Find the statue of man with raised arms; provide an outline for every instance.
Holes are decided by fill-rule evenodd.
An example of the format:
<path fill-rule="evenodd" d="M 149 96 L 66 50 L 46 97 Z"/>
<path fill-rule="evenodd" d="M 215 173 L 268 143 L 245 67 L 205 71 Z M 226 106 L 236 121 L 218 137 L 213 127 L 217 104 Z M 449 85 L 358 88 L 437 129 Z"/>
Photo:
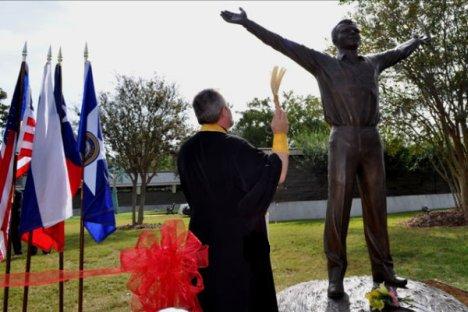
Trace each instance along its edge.
<path fill-rule="evenodd" d="M 325 119 L 332 127 L 329 144 L 328 177 L 329 193 L 324 236 L 324 248 L 328 263 L 328 273 L 329 277 L 328 296 L 334 299 L 341 298 L 344 294 L 343 280 L 347 266 L 346 247 L 346 239 L 349 222 L 353 187 L 357 177 L 362 203 L 365 236 L 370 256 L 373 280 L 377 283 L 385 282 L 390 287 L 406 287 L 407 280 L 396 277 L 390 252 L 387 224 L 387 214 L 383 150 L 377 127 L 379 120 L 379 100 L 378 77 L 381 72 L 410 56 L 421 44 L 429 42 L 430 38 L 426 36 L 417 36 L 391 50 L 372 55 L 359 55 L 358 50 L 361 41 L 359 28 L 352 20 L 346 19 L 339 22 L 332 30 L 332 40 L 338 51 L 336 58 L 284 38 L 264 28 L 248 18 L 246 12 L 240 7 L 240 13 L 225 11 L 221 12 L 222 18 L 227 22 L 241 25 L 266 44 L 292 59 L 309 72 L 317 79 L 320 90 Z"/>

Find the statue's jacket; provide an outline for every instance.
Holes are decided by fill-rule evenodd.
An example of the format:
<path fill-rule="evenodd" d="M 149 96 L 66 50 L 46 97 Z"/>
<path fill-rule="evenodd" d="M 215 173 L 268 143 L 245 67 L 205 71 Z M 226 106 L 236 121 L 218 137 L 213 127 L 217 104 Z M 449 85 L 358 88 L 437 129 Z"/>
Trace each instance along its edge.
<path fill-rule="evenodd" d="M 387 68 L 394 65 L 411 54 L 421 44 L 416 39 L 412 39 L 394 49 L 373 55 L 359 56 L 358 61 L 353 63 L 345 54 L 339 54 L 336 58 L 284 38 L 266 29 L 252 21 L 248 19 L 244 27 L 266 44 L 289 57 L 315 76 L 318 82 L 326 121 L 333 126 L 373 127 L 377 125 L 380 117 L 378 104 L 379 100 L 378 79 L 379 74 Z"/>

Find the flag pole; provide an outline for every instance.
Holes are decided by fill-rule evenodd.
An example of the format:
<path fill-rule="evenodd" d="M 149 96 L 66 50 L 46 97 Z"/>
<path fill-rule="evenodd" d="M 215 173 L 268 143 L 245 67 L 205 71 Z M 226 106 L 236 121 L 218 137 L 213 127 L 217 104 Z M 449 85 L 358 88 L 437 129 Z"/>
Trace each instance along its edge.
<path fill-rule="evenodd" d="M 23 291 L 23 303 L 22 310 L 23 312 L 27 312 L 28 302 L 29 288 L 28 284 L 29 280 L 29 276 L 31 264 L 32 244 L 33 231 L 29 231 L 28 236 L 28 244 L 27 255 L 25 271 L 25 285 Z"/>
<path fill-rule="evenodd" d="M 79 242 L 80 246 L 79 257 L 79 269 L 80 273 L 79 282 L 78 306 L 78 311 L 81 312 L 83 311 L 83 278 L 82 274 L 84 267 L 84 231 L 83 210 L 83 183 L 81 186 L 81 204 L 80 225 L 80 231 Z"/>
<path fill-rule="evenodd" d="M 6 261 L 5 270 L 7 285 L 9 281 L 9 275 L 11 271 L 11 250 L 12 246 L 11 239 L 9 233 L 8 234 L 5 241 L 6 245 Z M 17 151 L 15 149 L 14 157 L 12 182 L 10 194 L 11 198 L 11 210 L 14 209 L 14 204 L 13 206 L 15 196 L 16 182 L 17 159 L 18 159 Z M 9 288 L 8 286 L 4 288 L 3 305 L 3 310 L 4 312 L 8 311 L 9 292 Z M 23 47 L 22 54 L 22 62 L 26 62 L 27 54 L 27 42 L 25 42 Z M 11 217 L 12 211 L 10 211 L 10 220 L 8 221 L 9 225 L 8 230 L 10 233 L 12 223 L 12 219 Z M 20 121 L 20 114 L 17 114 L 16 127 L 14 128 L 18 129 Z M 18 141 L 18 136 L 15 140 Z"/>
<path fill-rule="evenodd" d="M 10 234 L 6 239 L 7 248 L 6 253 L 6 267 L 5 271 L 7 284 L 8 285 L 9 280 L 9 276 L 11 269 L 11 245 Z M 3 310 L 4 312 L 8 311 L 9 288 L 7 285 L 4 289 L 3 306 Z M 16 169 L 17 158 L 15 153 L 14 160 L 14 165 L 13 167 L 15 173 Z M 16 182 L 15 174 L 13 179 L 12 188 L 12 192 Z M 14 191 L 11 200 L 12 209 L 13 209 L 14 195 Z M 11 218 L 9 222 L 10 224 L 11 227 Z M 11 228 L 10 226 L 9 229 Z"/>
<path fill-rule="evenodd" d="M 60 277 L 59 286 L 59 312 L 63 312 L 64 310 L 64 282 L 62 278 L 63 274 L 64 266 L 64 252 L 62 249 L 59 253 L 59 272 L 61 279 Z M 60 46 L 58 54 L 57 59 L 58 64 L 61 64 L 63 59 L 61 47 Z"/>
<path fill-rule="evenodd" d="M 5 271 L 7 284 L 7 286 L 9 281 L 9 276 L 11 269 L 11 244 L 10 235 L 8 235 L 6 239 L 7 248 L 6 253 L 6 260 Z M 8 310 L 9 288 L 10 287 L 6 286 L 4 289 L 3 304 L 3 312 L 7 312 Z M 17 159 L 16 154 L 15 152 L 14 159 L 14 164 L 13 168 L 14 172 L 16 171 L 16 167 Z M 16 174 L 14 174 L 12 186 L 12 192 L 16 181 Z M 12 209 L 13 209 L 14 193 L 14 191 L 11 200 Z M 9 222 L 10 224 L 9 230 L 11 227 L 11 217 Z"/>
<path fill-rule="evenodd" d="M 81 312 L 83 311 L 83 278 L 82 274 L 84 267 L 84 224 L 83 201 L 83 195 L 84 191 L 83 189 L 84 185 L 82 182 L 81 189 L 81 202 L 80 225 L 80 239 L 79 237 L 80 243 L 79 265 L 80 275 L 79 282 L 78 305 L 78 311 Z M 89 54 L 88 50 L 88 46 L 86 42 L 84 52 L 84 60 L 86 64 Z M 84 175 L 84 169 L 82 173 Z M 84 161 L 82 161 L 83 166 Z"/>
<path fill-rule="evenodd" d="M 60 273 L 59 292 L 59 312 L 63 312 L 64 310 L 64 282 L 62 278 L 63 277 L 64 261 L 64 255 L 62 250 L 60 253 L 59 251 L 59 269 Z"/>
<path fill-rule="evenodd" d="M 29 276 L 31 265 L 32 249 L 33 235 L 33 231 L 29 231 L 28 240 L 28 246 L 26 262 L 25 271 L 25 285 L 23 291 L 23 307 L 22 311 L 27 312 L 28 303 L 29 289 L 28 283 L 29 281 Z M 51 45 L 49 48 L 47 55 L 47 64 L 49 65 L 51 61 L 52 57 Z"/>

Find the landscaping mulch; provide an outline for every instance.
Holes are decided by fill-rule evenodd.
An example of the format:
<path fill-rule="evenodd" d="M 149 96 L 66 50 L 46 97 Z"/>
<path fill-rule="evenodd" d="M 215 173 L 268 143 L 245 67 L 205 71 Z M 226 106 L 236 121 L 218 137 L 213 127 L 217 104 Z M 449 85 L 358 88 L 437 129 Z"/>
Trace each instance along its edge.
<path fill-rule="evenodd" d="M 455 209 L 451 209 L 447 210 L 441 210 L 424 212 L 417 215 L 405 222 L 405 225 L 409 227 L 422 227 L 445 226 L 454 227 L 458 226 L 462 226 L 466 225 L 464 217 L 463 211 Z"/>
<path fill-rule="evenodd" d="M 449 285 L 439 281 L 435 280 L 428 280 L 424 281 L 424 283 L 429 286 L 437 288 L 451 295 L 468 307 L 468 292 L 458 288 Z"/>
<path fill-rule="evenodd" d="M 117 230 L 129 230 L 148 229 L 157 229 L 161 228 L 162 223 L 147 224 L 149 223 L 144 223 L 140 225 L 133 225 L 129 224 L 123 225 L 117 227 Z"/>

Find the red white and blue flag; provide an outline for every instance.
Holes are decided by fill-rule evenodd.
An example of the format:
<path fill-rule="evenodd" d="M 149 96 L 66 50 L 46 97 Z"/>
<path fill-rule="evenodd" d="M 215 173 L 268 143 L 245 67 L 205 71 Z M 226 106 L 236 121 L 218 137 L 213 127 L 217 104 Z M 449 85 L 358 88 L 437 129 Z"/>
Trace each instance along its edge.
<path fill-rule="evenodd" d="M 11 104 L 4 133 L 4 138 L 1 150 L 0 173 L 0 260 L 4 259 L 6 255 L 6 248 L 8 237 L 10 213 L 12 204 L 12 198 L 14 191 L 13 186 L 15 162 L 15 154 L 17 150 L 18 137 L 20 129 L 20 122 L 25 109 L 31 104 L 31 95 L 29 81 L 29 75 L 27 63 L 23 61 L 21 67 Z"/>
<path fill-rule="evenodd" d="M 37 116 L 31 164 L 28 173 L 23 198 L 20 226 L 20 232 L 26 234 L 33 231 L 33 244 L 44 250 L 49 250 L 53 248 L 58 251 L 62 251 L 64 247 L 64 220 L 72 216 L 72 183 L 69 178 L 68 165 L 62 131 L 62 122 L 66 117 L 60 116 L 54 94 L 52 79 L 51 65 L 49 61 L 45 66 L 41 91 L 37 109 Z M 23 240 L 27 239 L 27 235 L 23 235 Z"/>
<path fill-rule="evenodd" d="M 75 196 L 80 187 L 83 171 L 81 163 L 81 157 L 78 148 L 76 138 L 72 129 L 72 127 L 67 117 L 67 109 L 62 90 L 62 69 L 61 64 L 57 64 L 55 68 L 54 95 L 57 111 L 61 121 L 61 130 L 64 150 L 66 161 L 69 180 L 72 196 Z"/>
<path fill-rule="evenodd" d="M 29 170 L 32 153 L 34 138 L 35 127 L 36 123 L 33 109 L 32 100 L 30 100 L 29 104 L 27 105 L 22 118 L 21 127 L 19 138 L 17 146 L 17 165 L 16 178 L 20 178 Z M 32 98 L 29 96 L 30 99 Z"/>

